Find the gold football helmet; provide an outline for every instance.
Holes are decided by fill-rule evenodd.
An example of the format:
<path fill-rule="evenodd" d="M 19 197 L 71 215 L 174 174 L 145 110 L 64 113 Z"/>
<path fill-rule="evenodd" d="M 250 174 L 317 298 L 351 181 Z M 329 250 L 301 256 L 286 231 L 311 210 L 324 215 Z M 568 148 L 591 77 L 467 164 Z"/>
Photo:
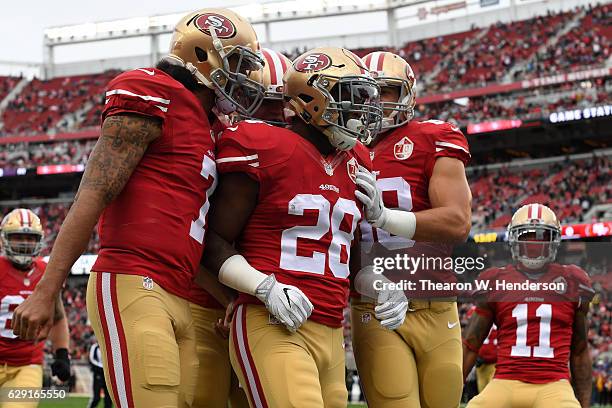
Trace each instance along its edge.
<path fill-rule="evenodd" d="M 283 89 L 283 77 L 285 73 L 291 65 L 291 60 L 279 52 L 265 48 L 261 50 L 265 63 L 262 71 L 254 71 L 250 76 L 253 80 L 262 83 L 265 89 L 264 101 L 255 114 L 251 117 L 247 117 L 261 120 L 267 123 L 277 126 L 288 126 L 286 117 L 294 112 L 285 108 Z"/>
<path fill-rule="evenodd" d="M 231 10 L 218 8 L 209 8 L 193 12 L 182 18 L 176 26 L 171 42 L 170 53 L 165 59 L 169 62 L 183 66 L 191 72 L 199 83 L 215 91 L 217 95 L 217 105 L 222 113 L 227 114 L 236 111 L 246 114 L 252 114 L 262 101 L 264 89 L 260 83 L 249 78 L 251 72 L 261 70 L 264 63 L 260 53 L 260 45 L 254 29 L 246 19 Z"/>
<path fill-rule="evenodd" d="M 304 122 L 315 127 L 328 137 L 331 144 L 339 150 L 351 150 L 359 139 L 366 139 L 380 130 L 382 111 L 380 104 L 380 88 L 368 72 L 361 59 L 351 52 L 342 48 L 329 47 L 313 49 L 299 56 L 287 71 L 283 79 L 285 96 L 289 101 L 292 108 Z"/>
<path fill-rule="evenodd" d="M 385 87 L 396 87 L 399 91 L 399 96 L 397 101 L 393 102 L 381 101 L 381 105 L 384 112 L 384 117 L 382 123 L 382 131 L 384 131 L 401 126 L 411 120 L 414 115 L 414 109 L 416 102 L 416 81 L 415 76 L 411 67 L 403 58 L 390 52 L 372 52 L 364 57 L 363 60 L 372 75 L 378 83 L 383 93 Z"/>
<path fill-rule="evenodd" d="M 43 247 L 43 241 L 44 234 L 41 222 L 38 216 L 32 210 L 21 208 L 15 209 L 5 216 L 0 225 L 0 239 L 2 243 L 2 247 L 7 258 L 16 265 L 22 267 L 28 267 L 32 262 L 34 257 L 39 255 Z"/>
<path fill-rule="evenodd" d="M 513 259 L 529 269 L 534 270 L 540 269 L 548 263 L 555 261 L 557 251 L 561 240 L 561 225 L 556 215 L 549 207 L 539 204 L 526 204 L 518 209 L 513 216 L 507 230 L 507 234 Z"/>

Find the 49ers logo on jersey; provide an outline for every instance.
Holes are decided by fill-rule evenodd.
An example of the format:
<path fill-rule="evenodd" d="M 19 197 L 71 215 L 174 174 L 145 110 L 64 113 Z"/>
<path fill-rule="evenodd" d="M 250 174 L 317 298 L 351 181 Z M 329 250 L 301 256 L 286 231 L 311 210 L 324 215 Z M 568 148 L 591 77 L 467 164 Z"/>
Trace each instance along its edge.
<path fill-rule="evenodd" d="M 314 72 L 319 71 L 325 69 L 331 65 L 331 58 L 327 55 L 323 53 L 313 53 L 304 56 L 297 60 L 294 65 L 296 70 L 302 72 Z"/>
<path fill-rule="evenodd" d="M 398 142 L 394 146 L 394 156 L 399 160 L 405 160 L 409 158 L 413 152 L 414 144 L 408 137 L 404 137 Z"/>
<path fill-rule="evenodd" d="M 212 13 L 207 13 L 199 16 L 195 19 L 194 23 L 199 30 L 208 35 L 211 35 L 210 29 L 214 30 L 217 37 L 223 39 L 232 38 L 236 33 L 236 27 L 230 20 L 220 14 Z"/>
<path fill-rule="evenodd" d="M 348 161 L 347 162 L 347 172 L 350 179 L 355 183 L 356 181 L 356 176 L 357 168 L 358 164 L 356 159 L 354 158 L 353 158 Z"/>

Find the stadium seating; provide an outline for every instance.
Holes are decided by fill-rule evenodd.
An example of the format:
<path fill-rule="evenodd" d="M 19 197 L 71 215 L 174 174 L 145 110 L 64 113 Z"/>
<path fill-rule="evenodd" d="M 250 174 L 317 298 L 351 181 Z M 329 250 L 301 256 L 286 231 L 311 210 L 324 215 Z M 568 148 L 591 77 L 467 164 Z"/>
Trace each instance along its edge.
<path fill-rule="evenodd" d="M 612 5 L 608 4 L 591 9 L 581 20 L 579 25 L 560 38 L 556 43 L 548 46 L 544 52 L 537 54 L 534 62 L 527 65 L 523 72 L 516 72 L 522 78 L 543 76 L 573 71 L 585 66 L 602 65 L 610 55 L 612 36 Z"/>
<path fill-rule="evenodd" d="M 95 144 L 96 140 L 81 141 L 83 140 L 71 140 L 67 141 L 44 143 L 27 143 L 7 144 L 0 152 L 0 168 L 13 167 L 25 167 L 30 168 L 45 165 L 68 164 L 85 164 L 88 157 Z"/>
<path fill-rule="evenodd" d="M 419 96 L 485 85 L 492 82 L 514 81 L 601 66 L 610 55 L 612 8 L 609 4 L 587 9 L 580 8 L 564 13 L 552 13 L 527 20 L 495 24 L 488 27 L 406 43 L 398 49 L 387 49 L 399 54 L 410 62 L 417 76 Z M 42 80 L 34 79 L 10 102 L 0 118 L 0 136 L 43 133 L 61 130 L 73 130 L 98 126 L 105 85 L 118 71 L 109 71 L 104 73 Z M 575 97 L 559 99 L 544 106 L 536 102 L 522 103 L 522 99 L 513 96 L 475 97 L 466 108 L 449 103 L 419 106 L 418 110 L 421 117 L 453 120 L 459 123 L 476 122 L 484 119 L 526 117 L 536 116 L 560 108 L 574 108 L 584 101 L 599 102 L 605 100 L 607 93 L 582 99 L 578 92 Z M 20 78 L 0 77 L 0 101 L 19 82 Z M 372 49 L 354 50 L 360 57 L 377 49 Z M 293 58 L 306 50 L 296 48 L 289 53 Z M 555 35 L 576 24 L 566 33 L 555 40 Z M 509 70 L 514 70 L 513 78 L 503 78 Z M 551 39 L 549 44 L 542 44 L 542 38 Z M 546 49 L 537 52 L 544 45 Z"/>
<path fill-rule="evenodd" d="M 0 76 L 0 101 L 5 98 L 8 94 L 17 84 L 21 79 L 22 78 L 16 77 L 12 77 Z"/>
<path fill-rule="evenodd" d="M 607 157 L 597 157 L 592 159 L 558 163 L 546 169 L 535 169 L 513 172 L 503 169 L 489 172 L 485 171 L 473 173 L 470 181 L 473 198 L 473 219 L 476 226 L 482 228 L 495 228 L 507 225 L 511 215 L 519 206 L 533 202 L 537 202 L 550 206 L 563 222 L 592 221 L 581 218 L 594 204 L 612 202 L 612 161 Z"/>
<path fill-rule="evenodd" d="M 452 101 L 416 106 L 416 116 L 420 119 L 435 119 L 453 122 L 461 126 L 496 119 L 518 119 L 525 120 L 545 118 L 552 112 L 592 106 L 607 102 L 612 86 L 612 78 L 598 78 L 591 81 L 588 88 L 584 88 L 578 83 L 567 83 L 536 90 L 528 90 L 507 94 L 474 97 L 469 99 L 467 106 L 460 105 Z"/>
<path fill-rule="evenodd" d="M 3 127 L 0 131 L 0 135 L 44 133 L 57 128 L 74 128 L 81 120 L 80 116 L 85 114 L 95 106 L 99 106 L 103 102 L 102 94 L 106 85 L 111 78 L 116 75 L 117 70 L 100 74 L 53 78 L 49 80 L 32 79 L 16 98 L 10 101 L 2 116 Z"/>

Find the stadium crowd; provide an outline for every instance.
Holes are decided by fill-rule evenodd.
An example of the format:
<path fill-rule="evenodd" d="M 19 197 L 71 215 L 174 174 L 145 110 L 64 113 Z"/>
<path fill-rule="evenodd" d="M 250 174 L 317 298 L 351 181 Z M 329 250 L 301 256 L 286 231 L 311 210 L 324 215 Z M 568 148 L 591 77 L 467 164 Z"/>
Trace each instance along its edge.
<path fill-rule="evenodd" d="M 566 13 L 552 13 L 527 20 L 494 24 L 485 28 L 473 28 L 468 31 L 419 40 L 405 44 L 398 49 L 388 48 L 410 62 L 418 79 L 418 91 L 420 95 L 433 94 L 469 87 L 484 86 L 489 83 L 514 81 L 601 66 L 610 56 L 612 8 L 609 4 L 588 8 L 580 7 Z M 54 132 L 98 126 L 103 100 L 102 93 L 106 84 L 118 71 L 108 71 L 100 74 L 55 78 L 48 80 L 33 79 L 10 101 L 0 117 L 0 136 Z M 543 107 L 538 104 L 512 97 L 474 98 L 466 108 L 454 106 L 450 103 L 418 107 L 422 116 L 435 116 L 441 112 L 460 123 L 498 117 L 534 116 L 561 107 L 566 108 L 577 107 L 582 100 L 578 94 L 575 98 L 563 99 Z M 22 79 L 14 77 L 0 77 L 0 101 Z M 295 49 L 287 53 L 291 58 L 299 55 L 304 49 Z M 362 56 L 375 49 L 360 49 L 355 52 Z M 542 38 L 549 38 L 549 44 L 542 44 Z M 601 102 L 603 96 L 597 95 L 594 100 Z M 567 24 L 577 24 L 577 28 Z M 512 77 L 506 77 L 509 71 Z"/>
<path fill-rule="evenodd" d="M 100 74 L 53 78 L 49 80 L 32 79 L 16 97 L 9 102 L 6 108 L 2 113 L 1 121 L 3 125 L 0 129 L 0 136 L 19 134 L 37 134 L 77 127 L 76 124 L 89 117 L 88 114 L 94 106 L 99 106 L 103 102 L 102 94 L 108 81 L 116 75 L 118 71 L 110 71 Z"/>
<path fill-rule="evenodd" d="M 511 214 L 522 205 L 534 202 L 538 202 L 551 207 L 563 222 L 568 223 L 584 221 L 583 216 L 594 204 L 612 202 L 612 186 L 609 182 L 612 178 L 612 164 L 609 157 L 594 157 L 588 160 L 567 161 L 554 164 L 547 168 L 539 168 L 513 172 L 506 168 L 492 171 L 485 170 L 475 171 L 470 178 L 471 189 L 473 194 L 473 224 L 481 228 L 487 227 L 492 228 L 505 226 L 510 220 Z"/>
<path fill-rule="evenodd" d="M 25 142 L 13 144 L 4 145 L 0 152 L 0 168 L 13 167 L 20 167 L 31 168 L 46 165 L 73 164 L 85 164 L 97 140 L 70 140 L 47 143 L 29 143 Z"/>
<path fill-rule="evenodd" d="M 467 124 L 499 119 L 514 119 L 527 120 L 547 118 L 550 113 L 567 110 L 584 108 L 607 103 L 612 89 L 612 78 L 597 78 L 581 84 L 573 83 L 566 83 L 548 87 L 505 94 L 470 98 L 465 105 L 450 101 L 425 105 L 421 104 L 416 107 L 416 116 L 420 119 L 435 119 L 449 121 L 461 126 L 466 126 Z"/>

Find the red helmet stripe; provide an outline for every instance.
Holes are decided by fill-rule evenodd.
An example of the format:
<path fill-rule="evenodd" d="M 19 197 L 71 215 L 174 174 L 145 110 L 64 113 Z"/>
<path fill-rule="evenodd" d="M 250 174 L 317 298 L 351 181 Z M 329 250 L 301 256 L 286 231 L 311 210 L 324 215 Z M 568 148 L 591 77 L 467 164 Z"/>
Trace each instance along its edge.
<path fill-rule="evenodd" d="M 542 205 L 538 204 L 537 205 L 537 210 L 538 208 L 537 216 L 538 214 L 538 219 L 541 219 L 542 217 L 542 211 L 543 213 Z"/>
<path fill-rule="evenodd" d="M 385 55 L 384 53 L 380 52 L 378 52 L 378 58 L 376 71 L 381 71 L 383 70 L 383 66 Z"/>
<path fill-rule="evenodd" d="M 364 60 L 363 58 L 364 63 L 369 70 L 371 70 L 371 68 L 370 64 L 372 59 L 373 53 L 371 53 L 366 56 L 365 55 Z"/>

